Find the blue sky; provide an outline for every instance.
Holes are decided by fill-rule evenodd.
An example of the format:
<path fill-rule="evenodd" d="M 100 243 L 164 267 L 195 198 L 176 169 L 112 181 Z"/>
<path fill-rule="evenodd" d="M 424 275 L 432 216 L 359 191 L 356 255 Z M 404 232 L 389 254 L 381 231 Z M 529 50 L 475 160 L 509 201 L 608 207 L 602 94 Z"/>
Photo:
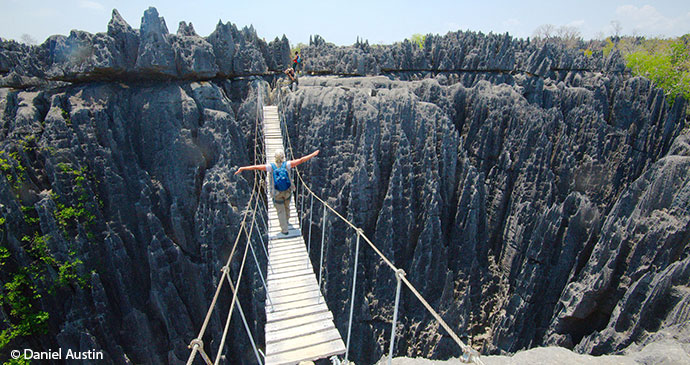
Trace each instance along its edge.
<path fill-rule="evenodd" d="M 106 31 L 112 9 L 116 8 L 131 26 L 139 28 L 143 11 L 153 5 L 165 19 L 170 33 L 176 33 L 180 21 L 192 22 L 200 36 L 208 36 L 219 21 L 236 23 L 240 27 L 253 24 L 260 37 L 270 40 L 285 34 L 293 45 L 299 42 L 307 43 L 311 34 L 320 34 L 326 41 L 341 45 L 353 44 L 358 36 L 372 43 L 391 43 L 402 40 L 415 33 L 445 34 L 449 31 L 466 30 L 500 33 L 508 32 L 515 37 L 529 37 L 539 25 L 546 24 L 574 26 L 578 28 L 584 38 L 595 38 L 612 34 L 611 20 L 620 21 L 622 33 L 649 36 L 678 36 L 690 32 L 690 0 L 625 1 L 605 0 L 534 1 L 530 0 L 498 1 L 478 0 L 468 1 L 403 0 L 393 1 L 360 0 L 340 1 L 274 1 L 190 0 L 186 1 L 82 0 L 0 0 L 0 38 L 19 40 L 23 34 L 28 34 L 40 44 L 52 34 L 68 34 L 71 29 L 85 30 L 93 33 Z"/>

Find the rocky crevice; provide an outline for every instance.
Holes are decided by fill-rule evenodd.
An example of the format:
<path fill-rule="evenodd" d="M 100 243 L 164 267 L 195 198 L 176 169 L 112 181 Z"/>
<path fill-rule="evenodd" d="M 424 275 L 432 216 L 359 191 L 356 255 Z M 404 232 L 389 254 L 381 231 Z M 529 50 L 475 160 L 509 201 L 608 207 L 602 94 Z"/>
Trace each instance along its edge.
<path fill-rule="evenodd" d="M 320 148 L 325 162 L 314 161 L 303 168 L 315 190 L 357 222 L 389 258 L 408 272 L 408 277 L 459 331 L 480 339 L 485 352 L 515 351 L 527 347 L 558 344 L 597 354 L 619 351 L 659 327 L 653 326 L 630 332 L 618 323 L 616 306 L 635 303 L 640 297 L 626 295 L 643 272 L 650 276 L 660 275 L 659 269 L 683 259 L 687 244 L 676 239 L 688 235 L 684 224 L 674 224 L 685 213 L 643 224 L 645 233 L 655 225 L 654 242 L 668 242 L 658 251 L 641 250 L 651 238 L 612 225 L 632 219 L 618 208 L 641 209 L 639 202 L 629 194 L 652 194 L 645 176 L 676 160 L 671 143 L 683 145 L 683 114 L 675 108 L 658 108 L 655 91 L 640 79 L 621 80 L 613 74 L 610 80 L 580 80 L 585 86 L 574 86 L 562 81 L 554 88 L 518 77 L 507 85 L 481 81 L 469 86 L 447 83 L 445 78 L 410 82 L 394 81 L 379 77 L 347 79 L 320 77 L 301 82 L 299 91 L 285 96 L 286 120 L 294 129 L 309 133 L 293 137 L 299 154 Z M 359 321 L 355 333 L 379 339 L 379 352 L 357 352 L 360 361 L 367 362 L 383 352 L 389 330 L 383 323 L 390 320 L 395 283 L 391 272 L 371 253 L 364 253 L 364 318 L 382 318 L 377 321 Z M 434 328 L 433 321 L 408 293 L 401 301 L 403 310 L 400 355 L 444 357 L 458 354 L 443 336 L 421 336 L 420 328 Z M 343 332 L 349 300 L 344 294 L 329 295 L 352 284 L 348 275 L 354 236 L 327 227 L 327 242 L 339 252 L 327 256 L 328 271 L 341 273 L 327 276 L 328 301 Z M 689 177 L 673 173 L 678 179 L 676 185 L 664 185 L 663 194 L 670 197 L 647 211 L 668 210 L 674 204 L 680 204 Z M 608 100 L 606 86 L 617 83 L 640 93 L 617 93 Z M 633 150 L 640 133 L 645 135 L 645 155 Z M 605 119 L 609 104 L 630 106 L 614 110 L 612 125 Z M 645 263 L 662 253 L 666 259 L 658 266 L 642 265 L 639 256 Z M 660 120 L 675 131 L 664 134 L 654 132 Z M 350 118 L 364 126 L 345 134 Z M 551 97 L 530 102 L 528 97 L 549 92 Z M 382 194 L 366 193 L 373 187 L 384 186 Z M 359 141 L 372 141 L 358 150 Z M 394 157 L 386 160 L 375 157 L 386 155 Z M 350 185 L 342 187 L 343 175 Z M 355 106 L 348 99 L 361 99 Z M 580 306 L 575 313 L 568 306 Z M 635 305 L 641 316 L 645 310 Z M 443 131 L 434 137 L 433 130 Z"/>
<path fill-rule="evenodd" d="M 513 352 L 527 347 L 559 345 L 594 354 L 618 352 L 664 339 L 688 342 L 689 177 L 686 102 L 680 98 L 670 107 L 662 92 L 645 79 L 628 75 L 619 54 L 587 56 L 576 49 L 491 34 L 459 32 L 427 37 L 421 47 L 408 41 L 380 47 L 360 42 L 351 47 L 336 47 L 317 36 L 302 50 L 306 72 L 324 70 L 363 77 L 302 77 L 299 88 L 279 100 L 297 156 L 321 149 L 319 157 L 300 167 L 314 190 L 359 227 L 398 266 L 459 334 L 487 353 Z M 50 310 L 47 334 L 19 338 L 17 347 L 103 349 L 111 363 L 164 363 L 185 361 L 209 304 L 251 191 L 250 175 L 233 175 L 235 167 L 253 162 L 257 93 L 278 104 L 278 95 L 260 75 L 280 70 L 291 62 L 286 37 L 265 43 L 253 29 L 220 23 L 211 35 L 201 38 L 190 24 L 182 22 L 174 35 L 154 8 L 145 11 L 141 30 L 132 29 L 115 10 L 106 33 L 73 32 L 33 47 L 5 41 L 0 42 L 0 158 L 6 159 L 0 179 L 0 238 L 13 257 L 0 277 L 35 261 L 23 236 L 46 235 L 46 247 L 62 263 L 74 263 L 76 277 L 35 303 Z M 387 349 L 396 283 L 391 270 L 362 242 L 351 353 L 357 363 L 374 363 Z M 342 335 L 347 329 L 355 233 L 332 216 L 327 218 L 324 292 Z M 443 358 L 459 355 L 459 349 L 409 292 L 403 291 L 397 355 Z M 253 263 L 246 266 L 240 297 L 256 340 L 263 338 L 264 294 Z M 232 321 L 229 363 L 253 363 L 254 359 L 240 321 Z M 204 343 L 217 344 L 226 313 L 213 314 Z M 315 204 L 311 248 L 320 245 L 322 210 Z M 47 265 L 46 279 L 60 278 L 59 265 Z M 69 208 L 84 208 L 83 215 L 65 218 Z M 217 308 L 229 308 L 230 296 L 223 294 Z M 232 277 L 237 277 L 240 264 L 231 264 Z M 1 318 L 12 319 L 5 306 Z"/>

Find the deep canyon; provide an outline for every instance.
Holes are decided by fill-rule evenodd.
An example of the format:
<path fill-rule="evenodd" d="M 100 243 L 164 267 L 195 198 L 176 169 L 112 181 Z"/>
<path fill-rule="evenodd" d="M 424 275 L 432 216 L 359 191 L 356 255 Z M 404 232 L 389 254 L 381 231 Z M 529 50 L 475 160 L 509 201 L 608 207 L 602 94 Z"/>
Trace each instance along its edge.
<path fill-rule="evenodd" d="M 297 157 L 320 148 L 321 154 L 301 170 L 314 191 L 359 227 L 398 267 L 452 327 L 484 354 L 510 353 L 529 348 L 555 345 L 594 355 L 618 353 L 656 341 L 673 340 L 690 350 L 690 133 L 686 99 L 670 100 L 647 79 L 631 76 L 618 52 L 590 54 L 557 42 L 516 39 L 506 34 L 459 32 L 427 36 L 421 46 L 408 40 L 391 45 L 334 46 L 317 35 L 301 50 L 305 64 L 297 89 L 280 88 L 282 71 L 290 64 L 290 43 L 284 36 L 266 43 L 252 29 L 221 22 L 210 36 L 201 37 L 183 21 L 173 35 L 154 7 L 142 16 L 141 29 L 133 29 L 115 10 L 106 33 L 71 32 L 69 36 L 53 36 L 37 47 L 4 40 L 0 44 L 0 226 L 3 296 L 9 283 L 19 283 L 32 312 L 21 317 L 6 298 L 0 311 L 6 329 L 34 313 L 49 313 L 37 332 L 14 338 L 0 353 L 4 362 L 9 348 L 58 348 L 103 351 L 108 363 L 185 363 L 189 344 L 200 329 L 252 192 L 251 176 L 234 175 L 237 167 L 253 163 L 257 100 L 280 105 Z M 395 289 L 395 276 L 366 246 L 360 253 L 351 357 L 356 363 L 373 364 L 387 351 Z M 355 234 L 332 216 L 326 223 L 325 296 L 341 335 L 347 332 Z M 403 291 L 396 355 L 440 359 L 460 356 L 461 351 L 410 293 Z M 239 295 L 256 341 L 263 343 L 264 293 L 255 265 L 248 261 Z M 226 351 L 227 363 L 255 363 L 242 322 L 233 320 Z M 211 355 L 220 336 L 227 311 L 214 311 L 204 342 Z M 320 209 L 312 223 L 312 245 L 321 243 Z M 231 298 L 227 292 L 220 297 L 219 308 L 228 308 Z M 231 272 L 235 278 L 241 265 L 234 260 Z"/>

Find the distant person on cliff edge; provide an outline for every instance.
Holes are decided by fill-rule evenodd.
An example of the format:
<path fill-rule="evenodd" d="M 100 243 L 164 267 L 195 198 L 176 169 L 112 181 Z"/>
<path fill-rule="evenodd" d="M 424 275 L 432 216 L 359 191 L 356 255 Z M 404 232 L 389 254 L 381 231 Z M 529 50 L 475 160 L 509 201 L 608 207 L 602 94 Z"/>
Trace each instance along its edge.
<path fill-rule="evenodd" d="M 281 151 L 275 152 L 275 163 L 270 163 L 263 165 L 242 166 L 236 171 L 235 175 L 243 171 L 250 170 L 257 170 L 266 171 L 272 181 L 271 188 L 271 194 L 278 216 L 282 235 L 288 235 L 289 209 L 291 194 L 294 189 L 289 174 L 289 170 L 309 160 L 318 155 L 320 151 L 317 150 L 308 155 L 295 160 L 285 161 L 285 154 Z"/>
<path fill-rule="evenodd" d="M 293 68 L 289 68 L 284 71 L 284 72 L 289 78 L 291 80 L 290 85 L 291 88 L 292 86 L 293 83 L 298 86 L 299 84 L 299 82 L 296 74 Z"/>
<path fill-rule="evenodd" d="M 299 54 L 299 51 L 295 51 L 295 56 L 293 59 L 293 68 L 296 73 L 299 72 L 299 68 L 300 68 L 302 64 L 302 60 Z"/>

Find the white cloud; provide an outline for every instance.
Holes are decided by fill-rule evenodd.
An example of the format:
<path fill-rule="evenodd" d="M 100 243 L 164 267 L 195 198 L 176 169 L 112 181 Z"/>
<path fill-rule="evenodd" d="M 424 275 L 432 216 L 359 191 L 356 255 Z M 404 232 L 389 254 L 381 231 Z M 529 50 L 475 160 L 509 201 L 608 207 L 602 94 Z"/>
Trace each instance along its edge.
<path fill-rule="evenodd" d="M 663 15 L 654 6 L 648 5 L 644 5 L 640 7 L 633 5 L 621 5 L 616 10 L 616 14 L 619 18 L 622 26 L 624 34 L 630 34 L 633 32 L 638 32 L 643 35 L 656 36 L 662 35 L 669 36 L 681 35 L 687 32 L 687 24 L 690 23 L 690 13 L 676 17 Z"/>
<path fill-rule="evenodd" d="M 89 0 L 81 0 L 79 6 L 80 4 L 80 7 L 92 10 L 103 10 L 104 6 L 98 2 Z"/>

